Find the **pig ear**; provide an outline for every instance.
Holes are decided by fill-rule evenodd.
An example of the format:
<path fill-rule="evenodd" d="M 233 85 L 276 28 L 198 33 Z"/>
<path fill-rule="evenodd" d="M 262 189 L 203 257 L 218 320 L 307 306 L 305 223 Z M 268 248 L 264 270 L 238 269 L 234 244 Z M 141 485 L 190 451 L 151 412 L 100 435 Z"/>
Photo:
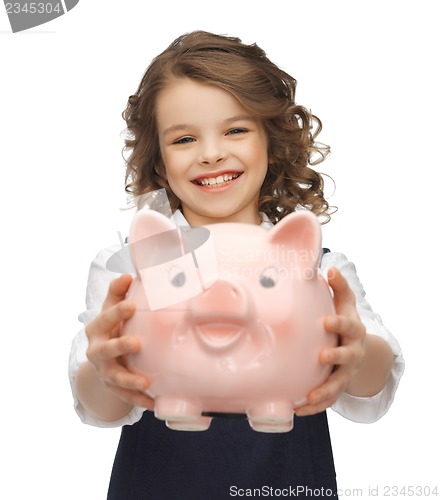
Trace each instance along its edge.
<path fill-rule="evenodd" d="M 158 265 L 181 256 L 181 243 L 178 229 L 170 219 L 164 215 L 156 211 L 148 209 L 141 209 L 134 216 L 131 224 L 129 238 L 129 246 L 133 262 L 137 270 L 144 269 Z"/>
<path fill-rule="evenodd" d="M 310 271 L 310 277 L 315 275 L 319 264 L 321 252 L 321 228 L 317 217 L 311 212 L 305 210 L 290 214 L 282 219 L 275 227 L 270 230 L 267 237 L 270 243 L 274 245 L 280 246 L 284 249 L 281 255 L 285 255 L 290 261 L 294 260 L 304 271 L 308 275 Z"/>
<path fill-rule="evenodd" d="M 130 244 L 160 233 L 176 229 L 176 227 L 170 219 L 164 215 L 156 211 L 148 209 L 141 209 L 136 212 L 133 218 L 130 229 L 129 242 Z"/>

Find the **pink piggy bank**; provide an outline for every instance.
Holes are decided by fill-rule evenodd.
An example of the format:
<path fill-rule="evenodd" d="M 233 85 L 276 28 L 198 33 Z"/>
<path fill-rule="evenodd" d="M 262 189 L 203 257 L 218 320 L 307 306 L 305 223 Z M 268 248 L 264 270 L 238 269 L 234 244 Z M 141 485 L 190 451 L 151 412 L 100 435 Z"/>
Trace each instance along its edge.
<path fill-rule="evenodd" d="M 166 216 L 151 210 L 141 210 L 134 216 L 130 232 L 130 251 L 137 274 L 127 295 L 137 304 L 135 314 L 123 325 L 122 334 L 138 337 L 141 342 L 141 351 L 127 359 L 127 366 L 133 372 L 146 374 L 152 382 L 148 393 L 155 401 L 155 417 L 166 421 L 168 428 L 179 430 L 207 430 L 213 417 L 223 414 L 245 414 L 253 430 L 265 432 L 287 432 L 293 428 L 294 409 L 306 402 L 307 394 L 326 380 L 332 368 L 320 364 L 318 359 L 321 349 L 337 344 L 336 336 L 323 330 L 323 317 L 334 312 L 333 301 L 329 286 L 318 270 L 321 252 L 321 231 L 319 222 L 313 214 L 303 211 L 287 216 L 269 231 L 259 226 L 239 223 L 220 223 L 192 229 L 175 226 Z"/>

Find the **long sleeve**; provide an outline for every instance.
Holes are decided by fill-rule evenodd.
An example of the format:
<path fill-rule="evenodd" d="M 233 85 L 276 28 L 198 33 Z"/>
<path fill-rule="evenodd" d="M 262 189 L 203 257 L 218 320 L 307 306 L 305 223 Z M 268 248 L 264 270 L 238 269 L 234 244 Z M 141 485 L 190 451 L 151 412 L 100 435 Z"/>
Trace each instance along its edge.
<path fill-rule="evenodd" d="M 405 365 L 401 349 L 396 339 L 384 325 L 379 315 L 375 313 L 365 297 L 365 292 L 356 272 L 355 266 L 341 253 L 327 253 L 323 255 L 321 270 L 325 276 L 331 267 L 337 267 L 347 280 L 356 298 L 358 312 L 368 334 L 378 335 L 388 342 L 394 355 L 394 362 L 388 382 L 381 392 L 371 397 L 357 397 L 344 393 L 332 407 L 333 410 L 350 420 L 365 423 L 370 423 L 378 420 L 387 412 L 392 403 L 403 372 Z"/>
<path fill-rule="evenodd" d="M 106 296 L 110 282 L 120 274 L 109 271 L 106 267 L 107 260 L 116 252 L 121 248 L 116 245 L 102 250 L 96 257 L 91 264 L 89 272 L 86 294 L 86 310 L 81 313 L 78 318 L 83 325 L 74 338 L 72 344 L 69 360 L 69 377 L 72 393 L 74 400 L 74 407 L 80 418 L 84 423 L 100 427 L 116 427 L 134 423 L 140 419 L 145 409 L 136 407 L 123 419 L 113 422 L 102 422 L 90 417 L 82 406 L 76 395 L 75 384 L 76 375 L 81 365 L 88 360 L 86 354 L 88 346 L 88 341 L 85 329 L 86 325 L 99 314 Z"/>

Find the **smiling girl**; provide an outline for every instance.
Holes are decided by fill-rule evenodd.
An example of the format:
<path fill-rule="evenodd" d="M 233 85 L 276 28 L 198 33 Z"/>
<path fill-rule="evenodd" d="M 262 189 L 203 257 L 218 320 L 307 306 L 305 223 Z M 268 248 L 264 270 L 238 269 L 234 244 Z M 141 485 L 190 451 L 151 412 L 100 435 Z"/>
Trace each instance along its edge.
<path fill-rule="evenodd" d="M 350 420 L 372 422 L 384 415 L 392 403 L 404 365 L 399 345 L 370 307 L 352 264 L 342 254 L 329 252 L 323 255 L 321 272 L 329 272 L 329 282 L 333 290 L 336 314 L 325 319 L 326 330 L 340 335 L 340 346 L 321 351 L 320 362 L 336 366 L 328 381 L 310 393 L 306 405 L 296 409 L 295 430 L 284 434 L 263 434 L 252 431 L 244 419 L 215 419 L 209 431 L 197 433 L 171 431 L 148 410 L 154 406 L 147 394 L 150 380 L 128 372 L 120 358 L 141 349 L 135 338 L 118 336 L 121 322 L 133 314 L 134 306 L 125 296 L 132 279 L 130 275 L 117 276 L 106 269 L 106 262 L 113 250 L 105 249 L 92 263 L 87 291 L 87 310 L 80 317 L 85 326 L 74 339 L 70 363 L 70 375 L 76 410 L 84 422 L 98 426 L 123 426 L 108 493 L 108 499 L 225 499 L 239 491 L 264 492 L 263 488 L 284 489 L 295 492 L 296 498 L 322 496 L 322 491 L 337 498 L 336 478 L 325 409 L 331 407 Z M 150 64 L 135 95 L 130 96 L 124 115 L 130 137 L 126 140 L 127 160 L 126 189 L 136 199 L 153 190 L 165 187 L 177 223 L 197 226 L 219 222 L 244 222 L 270 228 L 290 212 L 307 208 L 326 221 L 330 218 L 328 204 L 324 198 L 322 176 L 311 167 L 326 157 L 329 149 L 314 141 L 321 128 L 320 121 L 295 103 L 295 80 L 271 62 L 257 45 L 245 45 L 239 39 L 202 32 L 195 32 L 178 38 Z"/>
<path fill-rule="evenodd" d="M 161 156 L 166 168 L 167 181 L 173 193 L 179 198 L 182 211 L 190 225 L 202 225 L 210 222 L 231 221 L 239 221 L 255 224 L 261 222 L 258 210 L 259 192 L 267 173 L 267 140 L 263 123 L 252 115 L 228 92 L 212 85 L 198 83 L 188 78 L 178 78 L 159 94 L 156 103 L 156 115 Z"/>

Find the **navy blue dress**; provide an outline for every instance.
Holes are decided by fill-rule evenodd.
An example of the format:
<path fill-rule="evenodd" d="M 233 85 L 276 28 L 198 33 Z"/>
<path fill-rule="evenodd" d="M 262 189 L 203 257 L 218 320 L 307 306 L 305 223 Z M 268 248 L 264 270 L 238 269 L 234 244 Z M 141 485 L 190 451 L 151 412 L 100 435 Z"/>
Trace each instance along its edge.
<path fill-rule="evenodd" d="M 326 413 L 305 417 L 295 417 L 295 428 L 287 433 L 262 433 L 251 430 L 247 419 L 233 418 L 214 418 L 209 430 L 198 432 L 177 431 L 169 429 L 149 411 L 145 411 L 140 421 L 133 425 L 123 427 L 109 485 L 108 500 L 219 500 L 244 497 L 249 498 L 267 497 L 318 498 L 337 498 L 336 478 Z"/>

